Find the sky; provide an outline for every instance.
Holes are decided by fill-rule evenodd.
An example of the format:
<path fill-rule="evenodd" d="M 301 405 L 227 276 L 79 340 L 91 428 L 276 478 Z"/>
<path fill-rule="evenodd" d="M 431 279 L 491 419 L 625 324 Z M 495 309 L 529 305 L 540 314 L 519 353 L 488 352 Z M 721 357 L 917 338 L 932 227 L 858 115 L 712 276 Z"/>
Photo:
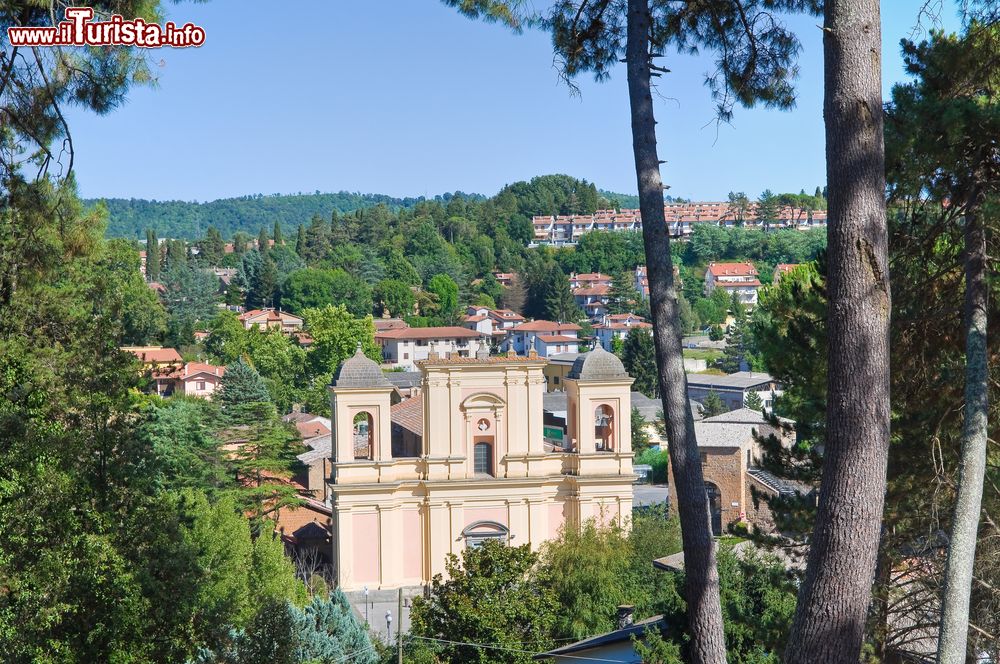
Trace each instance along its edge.
<path fill-rule="evenodd" d="M 624 67 L 620 66 L 606 82 L 581 77 L 577 96 L 557 76 L 549 36 L 535 30 L 516 35 L 502 27 L 469 20 L 436 0 L 295 0 L 295 11 L 281 17 L 263 2 L 213 0 L 207 3 L 166 3 L 170 20 L 195 23 L 206 29 L 206 44 L 200 48 L 151 50 L 157 86 L 132 89 L 124 105 L 103 117 L 79 110 L 69 113 L 80 194 L 86 198 L 111 197 L 201 201 L 251 194 L 351 191 L 406 196 L 432 195 L 457 190 L 492 195 L 508 183 L 550 173 L 564 173 L 591 181 L 607 191 L 636 192 Z M 703 80 L 712 67 L 711 55 L 683 56 L 668 52 L 660 63 L 673 71 L 659 79 L 660 98 L 655 99 L 659 150 L 669 194 L 697 200 L 724 200 L 729 191 L 811 192 L 826 179 L 822 114 L 822 44 L 819 18 L 799 16 L 788 20 L 802 42 L 796 107 L 790 111 L 738 108 L 730 125 L 714 123 L 714 105 Z M 913 35 L 924 0 L 888 0 L 883 3 L 883 90 L 904 79 L 898 40 Z M 948 30 L 959 26 L 950 0 L 936 0 L 944 4 L 940 16 Z"/>

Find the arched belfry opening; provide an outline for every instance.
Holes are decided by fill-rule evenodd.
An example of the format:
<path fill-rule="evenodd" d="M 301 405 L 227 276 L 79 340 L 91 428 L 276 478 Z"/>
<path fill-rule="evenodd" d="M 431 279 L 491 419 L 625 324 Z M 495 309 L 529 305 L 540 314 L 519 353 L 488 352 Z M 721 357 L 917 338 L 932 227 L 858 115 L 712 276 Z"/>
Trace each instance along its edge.
<path fill-rule="evenodd" d="M 353 419 L 353 438 L 354 460 L 371 460 L 375 458 L 375 427 L 374 420 L 371 414 L 367 411 L 357 412 Z"/>
<path fill-rule="evenodd" d="M 602 404 L 595 409 L 594 426 L 595 449 L 598 451 L 613 451 L 614 447 L 614 437 L 615 417 L 614 410 L 610 405 Z"/>

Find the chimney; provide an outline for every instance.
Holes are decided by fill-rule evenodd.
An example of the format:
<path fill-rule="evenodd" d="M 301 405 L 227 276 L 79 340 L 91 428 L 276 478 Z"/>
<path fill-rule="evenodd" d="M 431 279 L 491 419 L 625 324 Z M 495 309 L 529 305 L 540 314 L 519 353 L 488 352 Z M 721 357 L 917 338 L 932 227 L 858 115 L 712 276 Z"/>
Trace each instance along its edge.
<path fill-rule="evenodd" d="M 619 605 L 617 608 L 617 613 L 618 629 L 624 629 L 634 624 L 633 615 L 635 609 L 635 605 Z"/>

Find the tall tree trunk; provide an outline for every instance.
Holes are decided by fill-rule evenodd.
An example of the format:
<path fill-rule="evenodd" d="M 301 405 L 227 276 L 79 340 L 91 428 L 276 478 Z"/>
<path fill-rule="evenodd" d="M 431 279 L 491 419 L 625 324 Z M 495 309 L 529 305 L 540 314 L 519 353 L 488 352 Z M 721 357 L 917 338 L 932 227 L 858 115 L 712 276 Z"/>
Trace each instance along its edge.
<path fill-rule="evenodd" d="M 665 218 L 663 191 L 656 147 L 655 124 L 650 84 L 649 49 L 650 14 L 647 0 L 629 0 L 626 56 L 634 154 L 647 265 L 658 379 L 665 420 L 682 532 L 685 572 L 685 594 L 691 638 L 690 662 L 724 664 L 726 658 L 716 559 L 716 546 L 711 534 L 710 517 L 692 416 L 688 400 L 681 341 L 682 333 L 673 273 L 669 234 Z"/>
<path fill-rule="evenodd" d="M 938 649 L 938 662 L 942 664 L 960 664 L 966 658 L 970 597 L 987 453 L 988 402 L 987 319 L 986 247 L 985 232 L 975 200 L 965 217 L 966 337 L 965 408 L 958 486 L 955 511 L 951 529 L 943 593 L 941 625 Z"/>
<path fill-rule="evenodd" d="M 829 275 L 827 436 L 818 511 L 805 575 L 786 654 L 787 663 L 858 664 L 874 576 L 886 487 L 886 468 L 890 429 L 889 328 L 891 305 L 888 273 L 880 51 L 881 47 L 879 0 L 826 0 L 824 25 L 826 158 L 829 195 L 828 254 Z"/>

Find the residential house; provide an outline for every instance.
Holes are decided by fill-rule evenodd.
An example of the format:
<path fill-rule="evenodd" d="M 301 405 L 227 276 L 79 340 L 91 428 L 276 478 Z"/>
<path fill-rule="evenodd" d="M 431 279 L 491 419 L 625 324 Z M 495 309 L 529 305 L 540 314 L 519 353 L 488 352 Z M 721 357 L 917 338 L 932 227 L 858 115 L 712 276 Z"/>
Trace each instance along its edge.
<path fill-rule="evenodd" d="M 713 392 L 718 395 L 728 410 L 742 409 L 750 392 L 755 392 L 760 396 L 765 408 L 770 409 L 775 396 L 780 396 L 783 392 L 778 382 L 767 373 L 743 371 L 725 375 L 702 374 L 692 373 L 687 375 L 688 398 L 703 403 L 708 394 Z"/>
<path fill-rule="evenodd" d="M 543 369 L 543 375 L 545 376 L 547 392 L 562 392 L 565 388 L 565 380 L 570 372 L 576 360 L 583 353 L 575 352 L 569 352 L 567 353 L 558 353 L 547 356 L 548 362 Z"/>
<path fill-rule="evenodd" d="M 649 298 L 649 288 L 647 267 L 644 265 L 640 265 L 635 267 L 634 274 L 634 285 L 636 290 L 640 295 L 641 299 L 645 300 Z"/>
<path fill-rule="evenodd" d="M 396 318 L 384 318 L 382 319 L 375 319 L 374 322 L 376 333 L 392 330 L 410 328 L 409 324 L 404 320 Z"/>
<path fill-rule="evenodd" d="M 591 286 L 578 288 L 572 291 L 576 305 L 584 311 L 589 319 L 594 320 L 600 320 L 602 316 L 608 313 L 608 305 L 612 286 L 600 284 Z"/>
<path fill-rule="evenodd" d="M 508 287 L 512 285 L 513 280 L 515 277 L 514 273 L 494 272 L 493 275 L 497 281 L 500 286 L 504 287 Z"/>
<path fill-rule="evenodd" d="M 292 412 L 282 417 L 283 422 L 293 423 L 304 442 L 305 441 L 331 433 L 331 423 L 330 418 L 301 411 L 301 407 L 297 405 L 293 407 Z"/>
<path fill-rule="evenodd" d="M 579 360 L 567 380 L 568 416 L 566 433 L 569 449 L 547 450 L 543 430 L 544 358 L 516 356 L 466 357 L 431 355 L 417 365 L 423 376 L 421 396 L 392 406 L 394 388 L 377 365 L 359 351 L 338 368 L 330 388 L 333 425 L 329 495 L 332 508 L 335 585 L 345 591 L 389 589 L 427 585 L 435 575 L 445 574 L 447 557 L 490 540 L 528 545 L 535 551 L 565 527 L 575 527 L 591 518 L 627 525 L 632 513 L 632 461 L 629 394 L 632 381 L 616 357 L 600 349 Z"/>
<path fill-rule="evenodd" d="M 238 317 L 245 329 L 249 330 L 255 327 L 262 330 L 275 329 L 289 335 L 302 329 L 304 322 L 303 318 L 272 308 L 249 310 Z"/>
<path fill-rule="evenodd" d="M 581 288 L 588 288 L 596 286 L 611 286 L 613 283 L 613 278 L 609 275 L 599 273 L 579 273 L 581 274 L 572 273 L 569 277 L 570 288 L 573 290 Z"/>
<path fill-rule="evenodd" d="M 783 228 L 802 230 L 825 227 L 827 223 L 827 211 L 784 206 L 778 209 L 775 219 L 765 223 L 759 219 L 757 202 L 753 202 L 742 208 L 725 201 L 719 202 L 666 203 L 664 209 L 669 234 L 675 239 L 686 240 L 693 232 L 697 224 L 706 224 L 730 228 L 740 225 L 767 230 Z M 556 245 L 575 244 L 584 234 L 594 231 L 617 232 L 637 232 L 642 230 L 641 212 L 636 209 L 600 210 L 591 215 L 534 216 L 532 220 L 535 243 Z"/>
<path fill-rule="evenodd" d="M 579 340 L 576 336 L 572 336 L 563 334 L 539 334 L 534 337 L 533 348 L 535 353 L 540 357 L 547 357 L 569 353 L 571 354 L 579 352 Z"/>
<path fill-rule="evenodd" d="M 384 361 L 388 364 L 408 370 L 413 370 L 418 361 L 425 360 L 433 353 L 443 356 L 453 355 L 457 357 L 474 358 L 481 351 L 489 353 L 488 342 L 482 338 L 478 332 L 463 327 L 446 326 L 444 327 L 409 328 L 398 328 L 375 333 L 375 341 L 381 346 Z"/>
<path fill-rule="evenodd" d="M 183 360 L 176 349 L 159 346 L 127 346 L 121 348 L 122 351 L 129 352 L 136 356 L 142 364 L 143 371 L 150 371 L 164 369 L 168 368 L 173 369 L 183 366 Z"/>
<path fill-rule="evenodd" d="M 593 326 L 594 333 L 598 341 L 605 350 L 612 351 L 614 339 L 624 340 L 633 329 L 652 330 L 652 325 L 643 318 L 631 313 L 606 315 L 602 318 L 602 322 Z"/>
<path fill-rule="evenodd" d="M 220 387 L 225 371 L 225 367 L 196 362 L 189 362 L 180 367 L 169 366 L 153 370 L 152 375 L 155 383 L 156 393 L 162 396 L 169 396 L 175 394 L 210 399 Z"/>
<path fill-rule="evenodd" d="M 502 350 L 512 350 L 519 355 L 526 355 L 532 350 L 536 350 L 536 337 L 540 335 L 548 337 L 560 337 L 578 339 L 578 334 L 581 329 L 579 325 L 572 323 L 557 322 L 541 320 L 535 320 L 518 325 L 510 329 Z M 575 350 L 555 351 L 549 348 L 549 343 L 543 340 L 542 344 L 546 351 L 559 352 L 578 352 Z M 566 339 L 561 342 L 552 341 L 553 345 L 568 345 L 572 343 Z"/>
<path fill-rule="evenodd" d="M 736 293 L 738 298 L 744 305 L 755 306 L 757 302 L 758 292 L 761 286 L 758 276 L 758 271 L 751 262 L 734 263 L 721 263 L 711 262 L 708 267 L 705 278 L 705 296 L 709 296 L 717 289 L 723 289 L 730 295 Z"/>

